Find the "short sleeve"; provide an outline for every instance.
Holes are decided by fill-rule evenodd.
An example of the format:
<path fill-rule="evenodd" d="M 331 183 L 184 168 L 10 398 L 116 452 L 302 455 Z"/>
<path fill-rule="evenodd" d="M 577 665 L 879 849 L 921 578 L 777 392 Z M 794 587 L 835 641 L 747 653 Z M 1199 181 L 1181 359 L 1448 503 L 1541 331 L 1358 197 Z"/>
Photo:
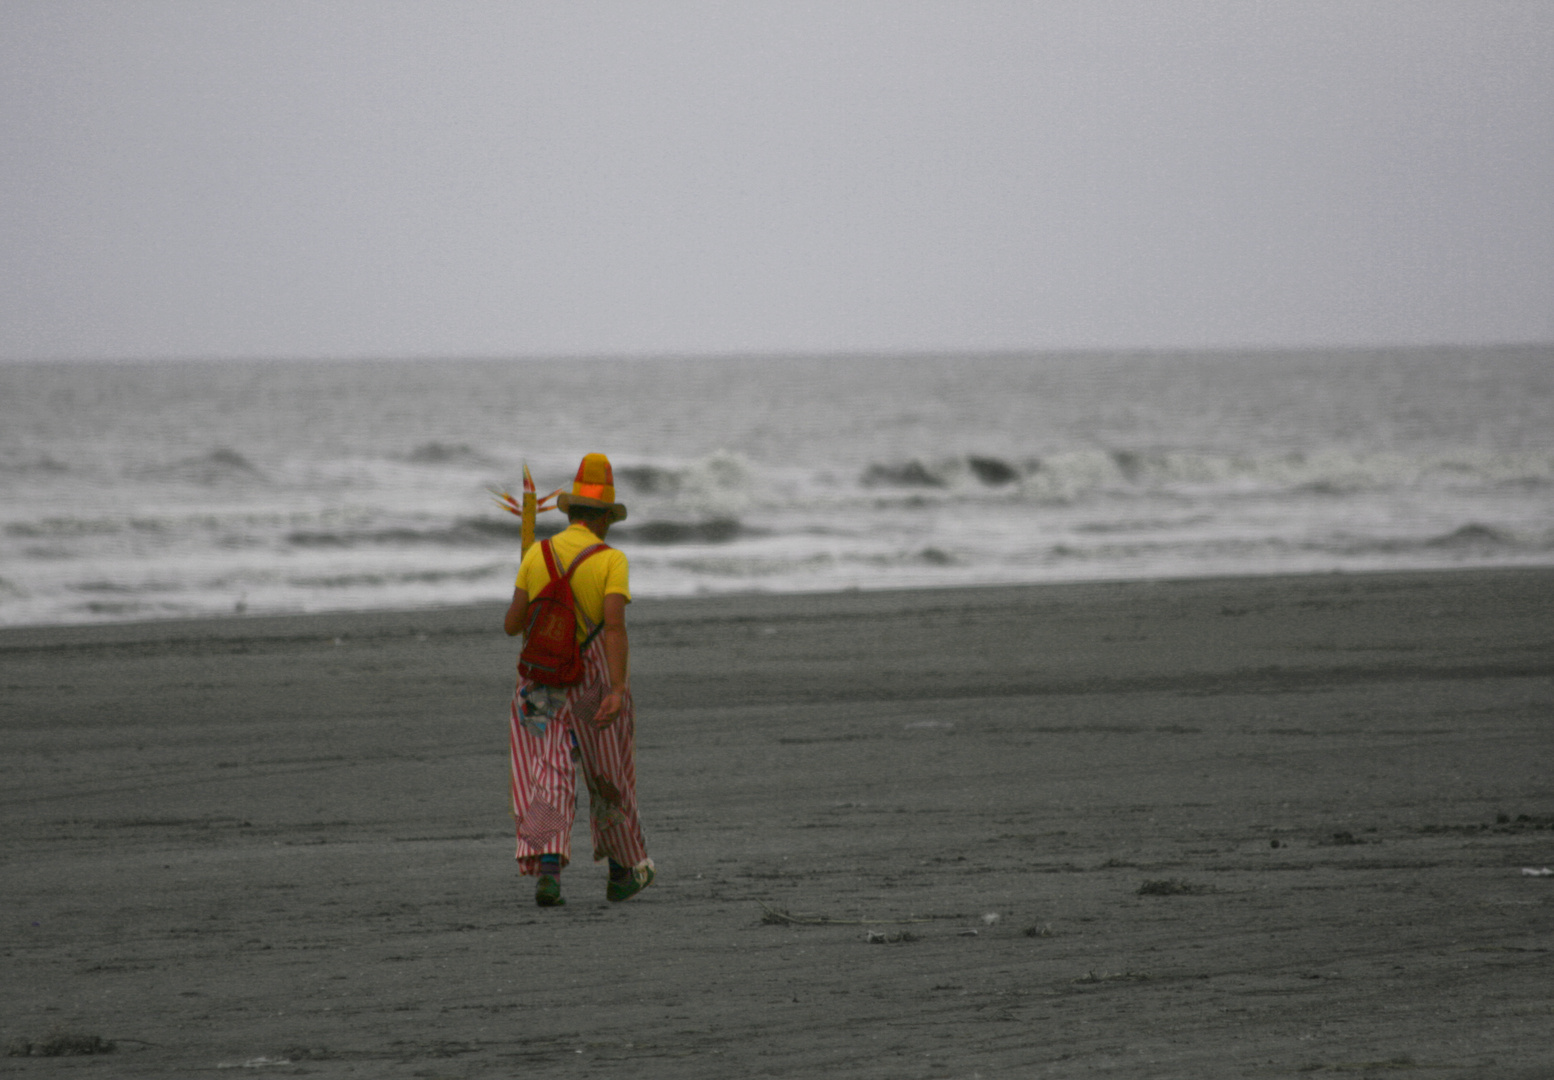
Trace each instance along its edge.
<path fill-rule="evenodd" d="M 531 601 L 549 580 L 548 573 L 544 570 L 543 557 L 539 544 L 535 543 L 524 556 L 515 581 L 515 587 L 523 590 Z"/>
<path fill-rule="evenodd" d="M 629 585 L 629 572 L 628 561 L 625 555 L 619 551 L 612 549 L 608 554 L 605 583 L 603 591 L 604 595 L 618 594 L 623 596 L 628 604 L 631 600 Z"/>

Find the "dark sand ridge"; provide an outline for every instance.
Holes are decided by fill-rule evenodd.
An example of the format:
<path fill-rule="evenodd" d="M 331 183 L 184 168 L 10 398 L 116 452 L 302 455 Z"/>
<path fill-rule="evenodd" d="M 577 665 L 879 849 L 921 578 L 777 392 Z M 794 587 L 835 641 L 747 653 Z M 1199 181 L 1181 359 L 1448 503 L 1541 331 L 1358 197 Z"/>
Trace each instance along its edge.
<path fill-rule="evenodd" d="M 541 912 L 511 865 L 503 725 L 515 648 L 498 630 L 501 608 L 0 631 L 0 888 L 4 929 L 0 1037 L 17 1048 L 64 1034 L 116 1041 L 111 1055 L 0 1057 L 0 1073 L 183 1077 L 230 1065 L 308 1076 L 1272 1077 L 1346 1074 L 1529 1077 L 1554 1076 L 1554 880 L 1520 872 L 1554 864 L 1554 570 L 1254 579 L 642 602 L 631 607 L 642 801 L 660 882 L 627 905 L 605 904 L 603 870 L 582 857 L 565 875 L 568 907 Z"/>

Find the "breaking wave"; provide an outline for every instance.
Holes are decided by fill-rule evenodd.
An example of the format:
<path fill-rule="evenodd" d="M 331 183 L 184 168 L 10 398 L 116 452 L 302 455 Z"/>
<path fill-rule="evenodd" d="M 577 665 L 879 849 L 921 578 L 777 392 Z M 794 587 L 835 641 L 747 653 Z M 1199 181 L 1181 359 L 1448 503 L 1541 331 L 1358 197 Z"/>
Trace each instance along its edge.
<path fill-rule="evenodd" d="M 684 544 L 715 544 L 731 542 L 743 536 L 752 535 L 737 520 L 720 518 L 701 522 L 653 521 L 634 526 L 614 526 L 610 535 L 625 540 L 657 545 Z"/>
<path fill-rule="evenodd" d="M 1287 494 L 1346 496 L 1364 492 L 1412 489 L 1457 490 L 1502 487 L 1542 488 L 1554 484 L 1554 454 L 1534 452 L 1439 455 L 1407 455 L 1395 453 L 1287 452 L 1262 455 L 1190 450 L 1095 449 L 1062 451 L 1015 460 L 973 454 L 930 461 L 919 458 L 869 463 L 857 477 L 864 489 L 894 489 L 963 494 L 970 489 L 1014 490 L 1021 496 L 1053 501 L 1074 501 L 1093 496 L 1215 491 L 1228 495 Z"/>
<path fill-rule="evenodd" d="M 521 541 L 521 522 L 509 514 L 501 518 L 462 518 L 449 525 L 420 528 L 402 525 L 360 529 L 301 529 L 286 533 L 285 543 L 299 549 L 346 549 L 384 547 L 497 547 L 515 550 Z M 611 542 L 638 543 L 659 546 L 683 544 L 721 544 L 758 534 L 733 518 L 714 518 L 703 520 L 684 521 L 659 519 L 613 526 L 610 533 Z M 543 514 L 536 520 L 535 539 L 545 539 L 563 530 L 568 522 L 555 513 Z"/>
<path fill-rule="evenodd" d="M 1450 532 L 1421 539 L 1396 538 L 1344 537 L 1332 544 L 1334 550 L 1347 554 L 1407 555 L 1413 553 L 1436 553 L 1467 556 L 1532 555 L 1554 552 L 1554 529 L 1522 531 L 1470 522 Z"/>
<path fill-rule="evenodd" d="M 233 449 L 221 447 L 202 455 L 183 459 L 166 464 L 143 467 L 136 474 L 140 479 L 183 483 L 204 487 L 214 487 L 227 484 L 264 482 L 268 477 L 240 453 Z"/>
<path fill-rule="evenodd" d="M 420 528 L 402 525 L 365 528 L 293 530 L 284 537 L 287 544 L 297 548 L 320 549 L 343 549 L 390 546 L 401 547 L 433 546 L 440 547 L 516 546 L 521 540 L 521 524 L 515 517 L 499 518 L 464 518 L 449 524 Z M 565 524 L 543 519 L 536 523 L 536 536 L 544 538 L 560 530 Z"/>
<path fill-rule="evenodd" d="M 33 475 L 55 475 L 71 472 L 70 466 L 47 454 L 37 456 L 15 457 L 8 455 L 0 456 L 0 473 L 14 474 L 22 476 Z"/>
<path fill-rule="evenodd" d="M 287 585 L 308 589 L 342 589 L 377 588 L 400 585 L 432 585 L 451 582 L 481 581 L 507 573 L 509 567 L 504 563 L 452 570 L 415 570 L 395 572 L 367 572 L 313 576 L 299 575 L 286 578 Z"/>
<path fill-rule="evenodd" d="M 419 444 L 407 454 L 406 459 L 411 465 L 470 466 L 484 468 L 500 467 L 500 463 L 463 443 L 452 444 L 433 441 Z"/>
<path fill-rule="evenodd" d="M 618 486 L 637 493 L 651 495 L 670 495 L 679 490 L 682 472 L 678 470 L 650 465 L 628 465 L 614 468 L 614 474 Z"/>
<path fill-rule="evenodd" d="M 1529 546 L 1508 531 L 1481 524 L 1473 523 L 1461 527 L 1446 535 L 1435 537 L 1424 542 L 1424 547 L 1451 549 L 1503 548 L 1517 549 Z M 1547 548 L 1549 540 L 1546 536 L 1538 547 Z"/>
<path fill-rule="evenodd" d="M 112 519 L 87 519 L 67 517 L 51 517 L 32 521 L 20 521 L 7 523 L 3 532 L 8 536 L 32 540 L 60 540 L 117 534 L 129 527 L 129 523 Z"/>

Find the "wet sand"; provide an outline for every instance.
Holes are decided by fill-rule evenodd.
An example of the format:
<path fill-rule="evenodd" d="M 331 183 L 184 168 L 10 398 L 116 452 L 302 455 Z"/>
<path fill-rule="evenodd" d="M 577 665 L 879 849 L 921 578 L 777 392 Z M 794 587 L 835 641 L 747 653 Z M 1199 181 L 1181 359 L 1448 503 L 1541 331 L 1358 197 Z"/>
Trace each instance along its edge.
<path fill-rule="evenodd" d="M 188 1077 L 225 1066 L 285 1075 L 387 1077 L 610 1076 L 1083 1077 L 1554 1076 L 1554 878 L 1523 874 L 1554 863 L 1554 570 L 1304 577 L 642 602 L 630 608 L 642 806 L 660 881 L 635 900 L 607 905 L 603 868 L 581 859 L 564 875 L 567 907 L 540 911 L 513 866 L 505 787 L 505 717 L 515 646 L 499 632 L 501 608 L 0 631 L 0 895 L 4 927 L 0 1036 L 13 1052 L 63 1036 L 114 1042 L 106 1055 L 0 1057 L 0 1074 Z"/>

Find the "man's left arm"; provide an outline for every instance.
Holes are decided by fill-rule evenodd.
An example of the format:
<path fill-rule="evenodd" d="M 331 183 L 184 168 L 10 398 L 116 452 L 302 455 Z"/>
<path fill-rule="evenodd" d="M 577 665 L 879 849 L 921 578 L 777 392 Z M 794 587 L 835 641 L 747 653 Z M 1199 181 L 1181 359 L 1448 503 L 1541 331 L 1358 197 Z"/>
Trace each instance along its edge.
<path fill-rule="evenodd" d="M 614 722 L 622 711 L 625 696 L 629 690 L 629 645 L 625 622 L 626 599 L 622 594 L 610 593 L 603 598 L 603 642 L 611 686 L 596 715 L 598 724 L 602 727 Z"/>

